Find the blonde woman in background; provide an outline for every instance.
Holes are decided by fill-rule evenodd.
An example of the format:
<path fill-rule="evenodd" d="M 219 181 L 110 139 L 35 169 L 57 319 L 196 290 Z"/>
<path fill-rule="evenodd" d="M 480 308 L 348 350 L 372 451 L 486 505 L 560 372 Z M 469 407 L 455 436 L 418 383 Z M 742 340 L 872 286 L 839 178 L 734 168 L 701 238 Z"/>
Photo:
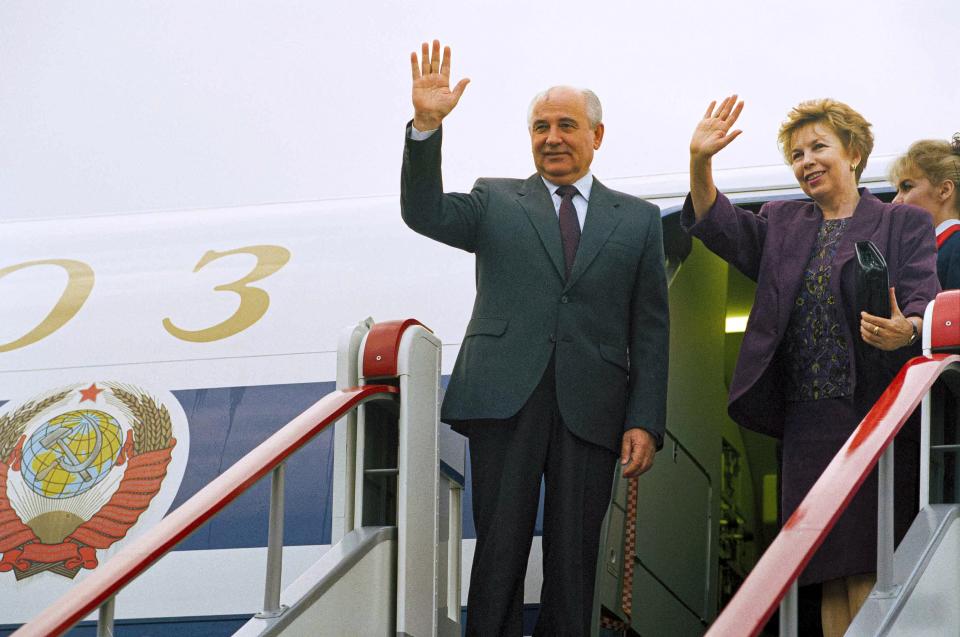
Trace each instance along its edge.
<path fill-rule="evenodd" d="M 956 133 L 951 142 L 940 140 L 920 140 L 911 145 L 906 154 L 894 161 L 889 172 L 889 180 L 898 190 L 894 203 L 905 203 L 923 208 L 931 214 L 935 226 L 937 241 L 937 272 L 942 289 L 960 289 L 960 196 L 957 191 L 960 180 L 960 133 Z"/>

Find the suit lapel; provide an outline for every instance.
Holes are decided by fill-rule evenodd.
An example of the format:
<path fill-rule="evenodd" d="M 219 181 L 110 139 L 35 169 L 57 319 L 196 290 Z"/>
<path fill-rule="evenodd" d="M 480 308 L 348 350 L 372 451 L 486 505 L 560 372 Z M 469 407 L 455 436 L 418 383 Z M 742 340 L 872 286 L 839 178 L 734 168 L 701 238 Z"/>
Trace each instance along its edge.
<path fill-rule="evenodd" d="M 594 178 L 587 211 L 586 218 L 572 272 L 566 287 L 571 287 L 586 270 L 597 256 L 610 235 L 620 222 L 620 218 L 616 212 L 620 205 L 610 190 Z"/>
<path fill-rule="evenodd" d="M 822 219 L 822 214 L 817 204 L 807 207 L 794 219 L 790 220 L 791 230 L 783 235 L 783 244 L 779 247 L 782 263 L 777 272 L 778 302 L 778 310 L 777 323 L 781 334 L 785 331 L 805 277 L 805 270 L 815 243 Z"/>
<path fill-rule="evenodd" d="M 526 213 L 539 236 L 544 248 L 552 261 L 559 276 L 563 281 L 565 270 L 558 219 L 551 196 L 538 173 L 534 174 L 523 183 L 517 194 L 517 201 Z"/>

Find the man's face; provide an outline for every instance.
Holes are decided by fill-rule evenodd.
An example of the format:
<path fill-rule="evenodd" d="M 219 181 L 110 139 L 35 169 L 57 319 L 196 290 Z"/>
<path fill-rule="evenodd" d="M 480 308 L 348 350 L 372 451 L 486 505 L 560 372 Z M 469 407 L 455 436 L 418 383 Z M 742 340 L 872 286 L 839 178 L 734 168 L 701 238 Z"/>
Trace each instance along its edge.
<path fill-rule="evenodd" d="M 603 134 L 603 124 L 598 124 L 595 130 L 590 127 L 583 95 L 576 91 L 556 88 L 534 106 L 530 128 L 533 158 L 538 173 L 553 183 L 559 185 L 571 185 L 588 172 L 594 153 L 600 146 Z"/>

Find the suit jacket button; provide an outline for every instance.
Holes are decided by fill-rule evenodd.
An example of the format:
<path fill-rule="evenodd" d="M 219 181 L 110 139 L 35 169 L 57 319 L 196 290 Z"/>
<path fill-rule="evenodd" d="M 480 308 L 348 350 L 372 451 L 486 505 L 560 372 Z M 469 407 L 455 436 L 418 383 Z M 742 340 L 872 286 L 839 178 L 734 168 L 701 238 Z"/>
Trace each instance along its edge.
<path fill-rule="evenodd" d="M 556 343 L 557 339 L 555 334 L 550 334 L 549 339 L 551 343 Z"/>
<path fill-rule="evenodd" d="M 567 295 L 563 295 L 561 298 L 561 303 L 565 304 L 568 303 L 569 300 Z"/>

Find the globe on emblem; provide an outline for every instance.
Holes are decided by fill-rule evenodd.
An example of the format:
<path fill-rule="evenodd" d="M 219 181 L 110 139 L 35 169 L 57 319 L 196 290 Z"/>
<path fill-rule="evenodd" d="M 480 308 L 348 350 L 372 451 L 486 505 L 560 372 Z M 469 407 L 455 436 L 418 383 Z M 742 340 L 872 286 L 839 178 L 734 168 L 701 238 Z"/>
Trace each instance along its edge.
<path fill-rule="evenodd" d="M 122 430 L 115 418 L 105 412 L 87 409 L 68 412 L 58 415 L 40 427 L 32 434 L 23 447 L 21 475 L 28 486 L 37 494 L 47 498 L 64 499 L 86 492 L 108 475 L 115 463 L 122 446 Z"/>

